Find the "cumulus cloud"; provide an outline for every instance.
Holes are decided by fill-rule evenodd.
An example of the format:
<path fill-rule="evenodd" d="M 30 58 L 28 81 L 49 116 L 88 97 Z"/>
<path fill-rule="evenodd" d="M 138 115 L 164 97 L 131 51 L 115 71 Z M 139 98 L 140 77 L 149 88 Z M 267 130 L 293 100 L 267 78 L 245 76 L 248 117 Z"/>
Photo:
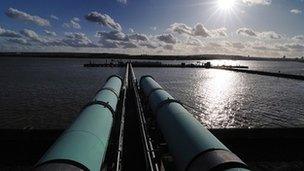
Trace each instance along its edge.
<path fill-rule="evenodd" d="M 98 23 L 102 25 L 106 26 L 115 30 L 117 30 L 121 31 L 122 29 L 119 23 L 115 22 L 110 16 L 106 14 L 102 14 L 95 11 L 91 12 L 84 17 L 89 21 Z"/>
<path fill-rule="evenodd" d="M 137 33 L 128 35 L 122 32 L 117 30 L 112 30 L 114 31 L 106 32 L 97 32 L 97 36 L 101 38 L 100 39 L 99 43 L 102 44 L 102 47 L 109 48 L 120 48 L 118 47 L 125 48 L 135 48 L 140 46 L 153 47 L 148 45 L 149 44 L 148 42 L 149 40 L 147 36 L 146 35 Z"/>
<path fill-rule="evenodd" d="M 123 41 L 127 41 L 129 40 L 127 36 L 123 32 L 116 30 L 112 30 L 114 31 L 106 32 L 97 32 L 97 36 L 101 37 L 102 39 L 113 40 Z"/>
<path fill-rule="evenodd" d="M 209 30 L 202 25 L 201 23 L 197 23 L 194 28 L 192 28 L 183 23 L 175 23 L 171 25 L 170 26 L 168 30 L 179 34 L 184 34 L 194 36 L 209 37 L 214 36 L 212 37 L 221 36 L 227 36 L 226 30 L 228 29 L 224 28 L 220 28 L 212 30 Z"/>
<path fill-rule="evenodd" d="M 238 49 L 244 49 L 245 47 L 246 46 L 242 43 L 238 42 L 234 42 L 230 44 L 233 46 L 231 47 Z"/>
<path fill-rule="evenodd" d="M 54 31 L 44 30 L 44 33 L 49 36 L 57 36 L 57 35 Z"/>
<path fill-rule="evenodd" d="M 296 41 L 304 41 L 304 35 L 296 35 L 298 36 L 294 36 L 292 39 Z"/>
<path fill-rule="evenodd" d="M 174 48 L 175 47 L 171 44 L 165 44 L 167 45 L 163 46 L 164 49 L 169 50 L 173 50 Z"/>
<path fill-rule="evenodd" d="M 69 22 L 63 23 L 63 27 L 68 28 L 81 29 L 81 27 L 79 23 L 77 23 L 81 20 L 79 18 L 75 17 L 73 17 Z"/>
<path fill-rule="evenodd" d="M 68 46 L 75 47 L 97 47 L 97 45 L 92 42 L 84 33 L 74 32 L 76 33 L 66 33 L 65 37 L 61 42 L 66 45 Z"/>
<path fill-rule="evenodd" d="M 127 0 L 118 0 L 116 1 L 123 4 L 127 4 Z"/>
<path fill-rule="evenodd" d="M 31 15 L 26 13 L 13 8 L 9 8 L 5 13 L 7 16 L 13 19 L 22 20 L 20 21 L 30 22 L 40 26 L 50 26 L 50 22 L 47 20 L 38 16 Z"/>
<path fill-rule="evenodd" d="M 170 30 L 177 33 L 182 34 L 184 34 L 193 35 L 193 31 L 192 28 L 183 23 L 175 23 L 171 25 L 169 29 Z"/>
<path fill-rule="evenodd" d="M 272 1 L 270 0 L 242 0 L 242 2 L 248 5 L 270 5 Z"/>
<path fill-rule="evenodd" d="M 210 36 L 207 30 L 202 24 L 198 23 L 194 28 L 194 33 L 193 31 L 194 36 L 199 36 L 206 37 Z"/>
<path fill-rule="evenodd" d="M 73 17 L 72 20 L 76 22 L 80 22 L 80 19 L 77 17 Z"/>
<path fill-rule="evenodd" d="M 133 28 L 129 28 L 129 32 L 132 33 L 134 33 L 134 29 Z"/>
<path fill-rule="evenodd" d="M 199 39 L 191 37 L 189 37 L 189 38 L 186 42 L 187 45 L 196 46 L 202 46 L 203 45 L 201 41 Z"/>
<path fill-rule="evenodd" d="M 6 40 L 9 42 L 14 43 L 22 45 L 30 45 L 30 44 L 26 39 L 22 38 L 10 38 Z"/>
<path fill-rule="evenodd" d="M 296 14 L 301 14 L 302 12 L 302 10 L 297 9 L 294 9 L 290 10 L 291 13 Z"/>
<path fill-rule="evenodd" d="M 302 51 L 300 52 L 304 51 L 304 45 L 303 44 L 295 43 L 291 43 L 289 44 L 284 44 L 285 47 L 291 50 L 298 51 Z"/>
<path fill-rule="evenodd" d="M 226 37 L 227 35 L 226 31 L 228 30 L 224 27 L 222 28 L 220 28 L 208 31 L 210 32 L 210 35 L 217 36 L 221 36 Z"/>
<path fill-rule="evenodd" d="M 162 35 L 158 35 L 157 38 L 158 40 L 169 44 L 176 44 L 177 41 L 175 37 L 171 34 L 164 34 Z"/>
<path fill-rule="evenodd" d="M 35 31 L 27 29 L 24 29 L 19 32 L 25 37 L 31 40 L 32 41 L 41 43 L 45 43 L 46 41 L 46 40 L 40 37 Z"/>
<path fill-rule="evenodd" d="M 282 37 L 283 36 L 273 31 L 269 31 L 259 32 L 253 30 L 249 28 L 244 28 L 246 27 L 237 29 L 237 34 L 251 37 L 271 39 L 281 39 Z"/>
<path fill-rule="evenodd" d="M 5 37 L 18 38 L 22 36 L 16 32 L 11 30 L 7 30 L 0 27 L 0 37 Z"/>
<path fill-rule="evenodd" d="M 261 38 L 276 39 L 280 39 L 283 37 L 281 35 L 273 31 L 264 31 L 266 32 L 262 32 L 257 35 Z"/>
<path fill-rule="evenodd" d="M 129 38 L 130 39 L 140 41 L 148 41 L 149 39 L 145 34 L 141 34 L 135 33 L 136 34 L 132 34 L 128 36 Z"/>
<path fill-rule="evenodd" d="M 51 16 L 50 14 L 50 18 L 54 20 L 58 20 L 60 19 L 56 16 L 52 14 Z"/>
<path fill-rule="evenodd" d="M 250 36 L 257 37 L 257 35 L 255 31 L 249 28 L 245 28 L 245 27 L 237 29 L 236 33 L 237 31 L 237 34 L 241 35 Z"/>

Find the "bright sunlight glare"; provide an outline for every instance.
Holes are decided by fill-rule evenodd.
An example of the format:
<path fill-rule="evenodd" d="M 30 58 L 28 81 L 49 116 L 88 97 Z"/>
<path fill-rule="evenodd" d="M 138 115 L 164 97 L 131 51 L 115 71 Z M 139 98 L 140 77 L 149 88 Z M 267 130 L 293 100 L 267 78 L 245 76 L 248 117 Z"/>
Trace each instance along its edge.
<path fill-rule="evenodd" d="M 235 1 L 237 0 L 217 0 L 217 4 L 220 9 L 225 10 L 229 10 L 232 9 L 235 5 Z"/>

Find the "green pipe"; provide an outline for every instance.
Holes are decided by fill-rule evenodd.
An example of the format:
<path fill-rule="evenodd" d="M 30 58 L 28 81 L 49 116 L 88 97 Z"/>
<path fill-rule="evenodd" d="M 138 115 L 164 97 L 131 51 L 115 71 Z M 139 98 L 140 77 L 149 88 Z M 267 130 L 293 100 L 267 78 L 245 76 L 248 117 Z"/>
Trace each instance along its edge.
<path fill-rule="evenodd" d="M 150 76 L 143 76 L 140 80 L 140 87 L 144 94 L 149 99 L 149 104 L 156 118 L 157 124 L 164 136 L 164 137 L 168 144 L 169 149 L 174 158 L 175 163 L 178 170 L 219 170 L 232 171 L 236 170 L 243 171 L 248 170 L 246 164 L 234 154 L 198 121 L 184 108 L 180 102 L 176 100 L 168 93 Z"/>
<path fill-rule="evenodd" d="M 78 117 L 74 122 L 57 140 L 53 145 L 40 160 L 36 166 L 37 170 L 54 170 L 57 166 L 64 170 L 86 170 L 99 171 L 104 160 L 107 149 L 115 112 L 122 84 L 121 78 L 117 76 L 110 76 L 103 88 L 98 92 L 92 102 L 85 106 Z M 74 169 L 67 169 L 71 167 L 62 167 L 62 163 L 64 166 L 69 165 Z"/>

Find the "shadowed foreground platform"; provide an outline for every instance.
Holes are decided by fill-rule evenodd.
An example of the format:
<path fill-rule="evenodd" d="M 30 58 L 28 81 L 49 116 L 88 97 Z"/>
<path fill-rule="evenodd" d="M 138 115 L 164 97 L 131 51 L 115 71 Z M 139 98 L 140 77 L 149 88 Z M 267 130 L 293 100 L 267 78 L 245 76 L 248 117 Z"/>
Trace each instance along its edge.
<path fill-rule="evenodd" d="M 304 128 L 293 128 L 281 129 L 211 129 L 210 131 L 232 150 L 234 152 L 247 163 L 252 170 L 304 170 L 304 150 L 303 146 L 304 142 L 304 133 L 303 135 Z M 30 170 L 49 147 L 64 130 L 0 130 L 0 170 Z"/>

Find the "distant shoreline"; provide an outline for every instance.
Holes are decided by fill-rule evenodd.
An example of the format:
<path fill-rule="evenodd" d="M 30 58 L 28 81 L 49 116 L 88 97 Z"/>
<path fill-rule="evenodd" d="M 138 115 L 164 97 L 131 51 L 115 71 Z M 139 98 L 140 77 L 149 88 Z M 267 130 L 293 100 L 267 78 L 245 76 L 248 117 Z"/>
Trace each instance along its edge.
<path fill-rule="evenodd" d="M 27 58 L 31 57 L 44 58 L 83 58 L 110 59 L 125 59 L 148 60 L 244 60 L 267 61 L 289 61 L 304 62 L 304 60 L 299 59 L 295 58 L 278 58 L 256 57 L 249 57 L 237 55 L 210 54 L 194 55 L 133 55 L 123 54 L 101 53 L 40 53 L 23 52 L 25 53 L 19 52 L 0 52 L 0 58 L 9 57 L 22 57 Z"/>

